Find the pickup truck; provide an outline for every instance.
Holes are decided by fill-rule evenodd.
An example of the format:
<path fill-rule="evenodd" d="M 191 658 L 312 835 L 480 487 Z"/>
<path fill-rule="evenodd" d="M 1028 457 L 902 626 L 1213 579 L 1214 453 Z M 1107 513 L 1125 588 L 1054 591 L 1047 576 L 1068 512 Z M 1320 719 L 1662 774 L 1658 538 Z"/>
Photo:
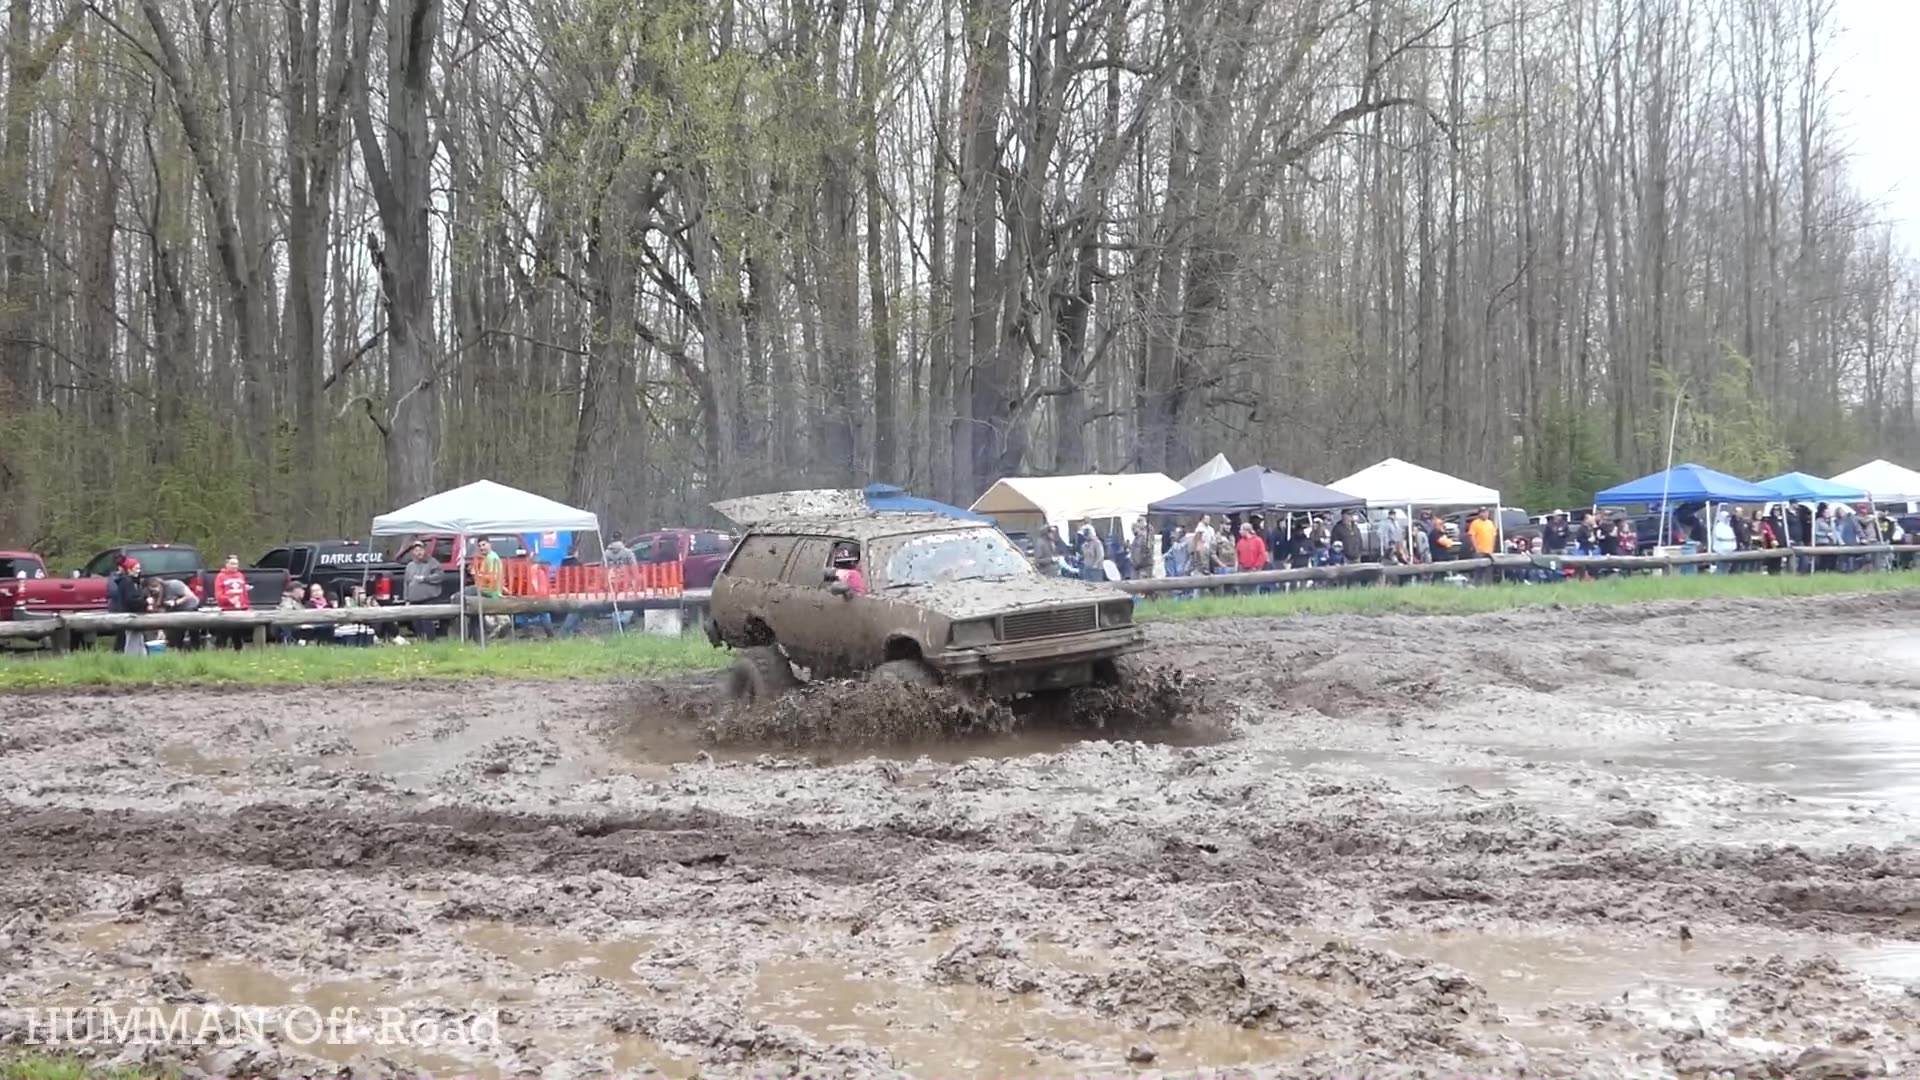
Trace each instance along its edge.
<path fill-rule="evenodd" d="M 105 610 L 105 592 L 102 588 L 96 597 L 89 596 L 94 590 L 82 590 L 77 580 L 52 578 L 39 555 L 25 551 L 0 551 L 0 620 L 46 616 L 92 610 Z"/>
<path fill-rule="evenodd" d="M 355 584 L 365 584 L 369 595 L 377 599 L 402 595 L 405 569 L 404 562 L 387 558 L 376 548 L 359 539 L 296 541 L 269 551 L 256 560 L 257 569 L 281 571 L 304 585 L 321 584 L 337 601 Z M 442 599 L 453 596 L 456 586 L 453 578 L 449 576 L 443 585 Z"/>
<path fill-rule="evenodd" d="M 633 538 L 628 544 L 641 564 L 683 562 L 683 587 L 687 589 L 709 589 L 735 546 L 735 539 L 731 535 L 713 530 L 667 529 L 646 533 Z"/>
<path fill-rule="evenodd" d="M 156 579 L 179 579 L 203 599 L 212 595 L 217 568 L 207 569 L 207 563 L 196 547 L 177 544 L 120 545 L 99 553 L 87 562 L 76 577 L 80 589 L 98 589 L 98 607 L 90 610 L 106 610 L 106 579 L 122 559 L 130 556 L 140 563 L 143 583 Z M 283 571 L 250 569 L 245 571 L 252 606 L 258 608 L 275 606 L 286 589 L 290 577 Z"/>
<path fill-rule="evenodd" d="M 144 582 L 159 579 L 180 579 L 202 598 L 211 594 L 213 577 L 218 571 L 203 569 L 204 560 L 196 548 L 182 544 L 122 545 L 97 554 L 69 578 L 52 577 L 38 556 L 27 552 L 0 553 L 0 558 L 11 571 L 11 582 L 0 586 L 0 619 L 34 618 L 60 614 L 106 612 L 108 605 L 108 577 L 123 558 L 131 556 L 141 564 Z M 247 577 L 254 606 L 261 607 L 277 603 L 289 577 L 282 571 L 249 570 Z"/>

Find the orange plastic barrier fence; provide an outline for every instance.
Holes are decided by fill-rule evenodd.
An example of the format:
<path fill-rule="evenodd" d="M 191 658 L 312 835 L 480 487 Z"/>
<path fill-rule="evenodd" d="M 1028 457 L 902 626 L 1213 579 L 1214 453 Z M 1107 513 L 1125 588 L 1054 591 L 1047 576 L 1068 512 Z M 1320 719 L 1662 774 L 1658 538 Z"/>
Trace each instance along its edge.
<path fill-rule="evenodd" d="M 642 564 L 611 570 L 604 566 L 561 566 L 554 568 L 529 560 L 503 560 L 502 565 L 502 586 L 507 595 L 523 597 L 561 596 L 588 599 L 640 599 L 675 597 L 684 593 L 684 565 L 680 562 Z M 480 559 L 472 559 L 468 567 L 468 582 L 473 582 L 480 565 Z"/>

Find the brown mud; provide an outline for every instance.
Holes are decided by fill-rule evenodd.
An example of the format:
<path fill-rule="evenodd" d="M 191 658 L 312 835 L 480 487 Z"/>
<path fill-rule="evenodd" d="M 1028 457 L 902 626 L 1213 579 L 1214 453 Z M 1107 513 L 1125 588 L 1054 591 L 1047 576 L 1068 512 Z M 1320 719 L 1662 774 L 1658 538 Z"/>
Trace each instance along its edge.
<path fill-rule="evenodd" d="M 715 705 L 710 678 L 568 686 L 503 684 L 0 697 L 0 1050 L 47 1037 L 50 1008 L 267 1009 L 266 1039 L 187 1047 L 94 1031 L 89 1053 L 246 1076 L 1643 1076 L 1647 1077 L 1920 1075 L 1920 595 L 1885 595 L 1472 617 L 1317 618 L 1154 625 L 1149 660 L 1161 673 L 1131 690 L 978 715 L 941 694 L 828 685 L 749 715 Z M 499 1022 L 476 1038 L 298 1037 L 300 1009 Z"/>

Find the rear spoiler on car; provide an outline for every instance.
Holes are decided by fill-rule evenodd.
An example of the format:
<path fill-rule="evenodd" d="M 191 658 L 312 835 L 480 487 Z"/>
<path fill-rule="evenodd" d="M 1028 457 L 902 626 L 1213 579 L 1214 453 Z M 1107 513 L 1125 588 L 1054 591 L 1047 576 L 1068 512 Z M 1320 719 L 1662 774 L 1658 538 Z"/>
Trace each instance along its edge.
<path fill-rule="evenodd" d="M 746 528 L 772 521 L 789 520 L 826 519 L 862 515 L 870 512 L 864 493 L 857 489 L 806 489 L 741 497 L 713 502 L 709 506 L 736 525 Z"/>

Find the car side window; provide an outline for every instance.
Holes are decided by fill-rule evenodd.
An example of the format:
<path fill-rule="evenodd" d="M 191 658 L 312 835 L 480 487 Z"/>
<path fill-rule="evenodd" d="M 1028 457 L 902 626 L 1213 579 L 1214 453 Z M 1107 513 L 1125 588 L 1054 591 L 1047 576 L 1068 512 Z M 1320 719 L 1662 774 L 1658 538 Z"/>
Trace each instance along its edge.
<path fill-rule="evenodd" d="M 256 565 L 259 569 L 288 569 L 290 562 L 289 549 L 275 549 L 260 557 Z"/>
<path fill-rule="evenodd" d="M 86 572 L 87 576 L 108 576 L 112 571 L 113 566 L 116 561 L 115 552 L 110 551 L 99 554 L 87 565 Z"/>
<path fill-rule="evenodd" d="M 809 537 L 804 539 L 796 546 L 794 555 L 787 565 L 783 580 L 788 584 L 800 587 L 817 587 L 822 584 L 826 572 L 829 568 L 832 541 L 826 538 Z"/>
<path fill-rule="evenodd" d="M 744 542 L 725 570 L 728 576 L 746 580 L 770 581 L 779 580 L 795 545 L 795 538 L 779 536 L 757 535 Z"/>
<path fill-rule="evenodd" d="M 680 556 L 679 549 L 679 537 L 673 534 L 667 534 L 652 539 L 644 551 L 636 553 L 638 561 L 648 563 L 668 563 L 678 561 Z"/>

